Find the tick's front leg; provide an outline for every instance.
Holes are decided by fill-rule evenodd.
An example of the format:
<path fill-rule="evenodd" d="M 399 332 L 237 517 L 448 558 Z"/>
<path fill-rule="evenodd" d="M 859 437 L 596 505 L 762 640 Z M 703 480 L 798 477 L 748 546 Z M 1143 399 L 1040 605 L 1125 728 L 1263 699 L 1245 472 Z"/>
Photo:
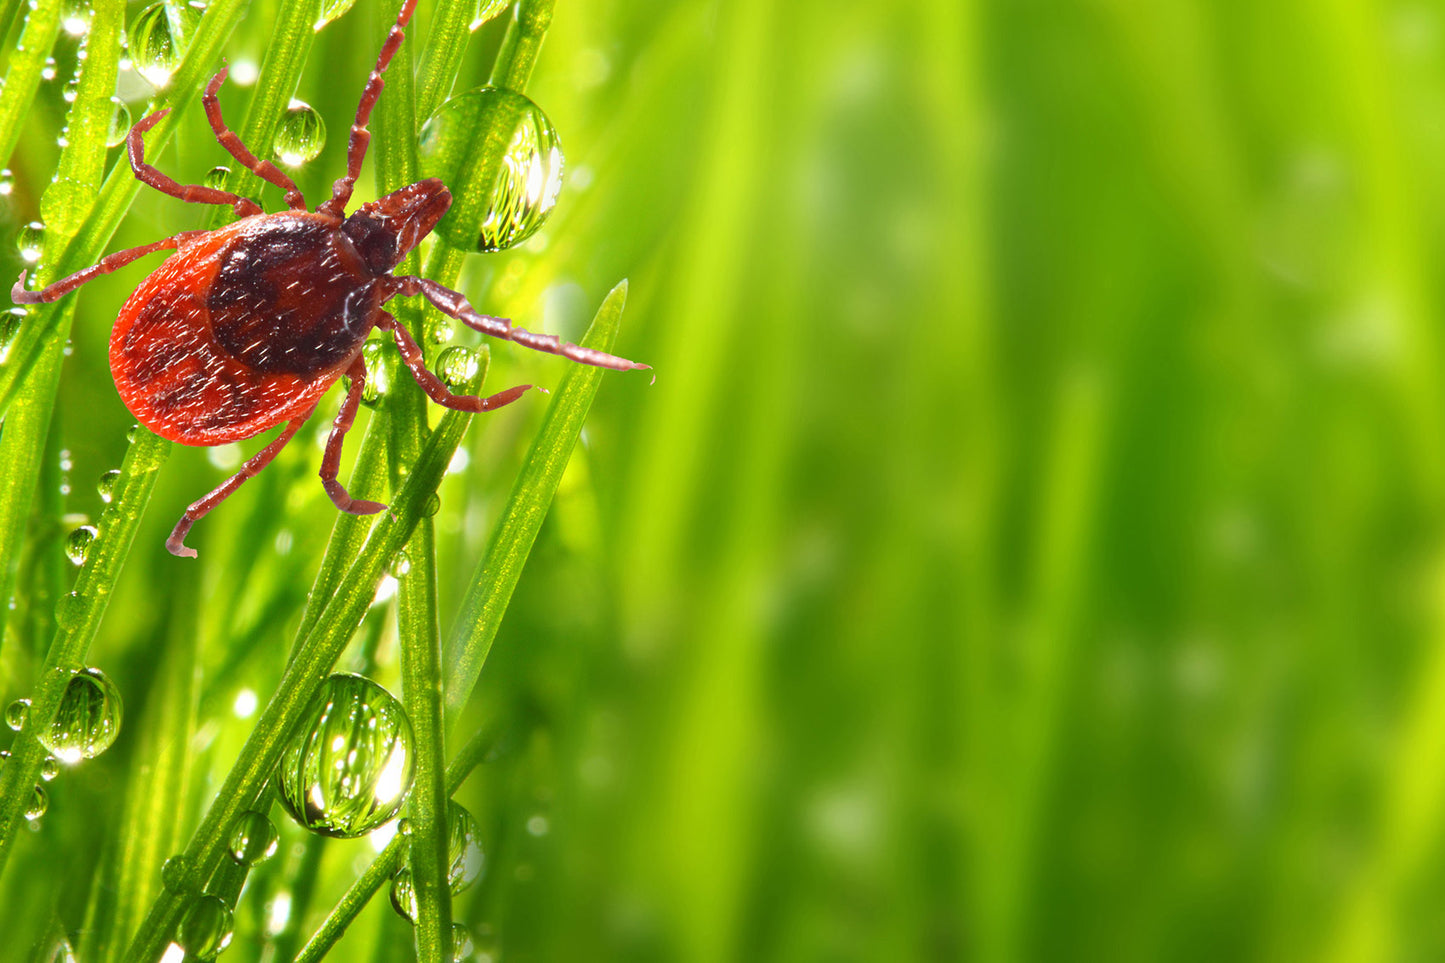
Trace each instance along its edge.
<path fill-rule="evenodd" d="M 384 311 L 376 326 L 391 332 L 403 359 L 419 385 L 433 401 L 451 409 L 476 413 L 494 410 L 518 400 L 526 391 L 535 386 L 528 384 L 513 387 L 484 398 L 468 395 L 457 395 L 451 392 L 442 381 L 425 366 L 424 354 L 421 348 L 404 326 Z"/>
<path fill-rule="evenodd" d="M 324 487 L 338 509 L 348 513 L 361 515 L 377 513 L 386 507 L 382 504 L 374 501 L 353 499 L 337 479 L 344 437 L 352 425 L 363 395 L 367 371 L 362 355 L 358 355 L 346 373 L 352 382 L 335 420 L 327 442 L 320 472 Z"/>

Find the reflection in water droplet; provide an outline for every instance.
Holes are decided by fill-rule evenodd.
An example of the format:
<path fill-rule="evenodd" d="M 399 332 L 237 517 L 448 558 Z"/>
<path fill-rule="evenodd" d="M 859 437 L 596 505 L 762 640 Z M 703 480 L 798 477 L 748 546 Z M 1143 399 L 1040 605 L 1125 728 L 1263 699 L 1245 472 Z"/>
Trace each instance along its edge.
<path fill-rule="evenodd" d="M 89 0 L 65 0 L 62 6 L 61 19 L 61 27 L 70 36 L 76 38 L 83 36 L 90 30 L 92 11 Z"/>
<path fill-rule="evenodd" d="M 318 31 L 347 12 L 354 6 L 355 0 L 323 0 L 320 15 L 313 28 Z"/>
<path fill-rule="evenodd" d="M 204 176 L 203 181 L 204 186 L 218 190 L 224 189 L 226 180 L 232 171 L 229 167 L 222 165 L 215 166 Z"/>
<path fill-rule="evenodd" d="M 404 867 L 393 876 L 390 889 L 390 901 L 395 911 L 405 919 L 414 923 L 418 912 L 418 908 L 413 883 L 411 870 Z"/>
<path fill-rule="evenodd" d="M 125 102 L 116 97 L 111 97 L 112 112 L 106 138 L 106 147 L 116 147 L 125 141 L 132 124 L 131 112 Z"/>
<path fill-rule="evenodd" d="M 511 0 L 478 0 L 476 11 L 469 25 L 469 29 L 474 31 L 506 9 L 510 4 Z"/>
<path fill-rule="evenodd" d="M 448 887 L 453 895 L 459 895 L 479 879 L 484 869 L 485 859 L 480 845 L 478 827 L 470 812 L 453 800 L 448 800 Z M 404 867 L 393 877 L 390 896 L 393 907 L 403 917 L 414 922 L 418 911 L 410 868 Z"/>
<path fill-rule="evenodd" d="M 480 367 L 479 359 L 476 352 L 469 347 L 457 345 L 448 348 L 441 353 L 436 364 L 436 373 L 449 388 L 456 389 L 466 384 L 476 377 Z"/>
<path fill-rule="evenodd" d="M 282 163 L 292 167 L 298 166 L 315 158 L 324 147 L 326 136 L 325 126 L 319 113 L 309 105 L 294 98 L 289 104 L 277 127 L 274 143 L 275 155 Z"/>
<path fill-rule="evenodd" d="M 113 744 L 120 730 L 123 709 L 120 691 L 100 669 L 91 667 L 74 674 L 62 697 L 52 724 L 38 735 L 41 743 L 61 761 L 70 764 L 99 755 Z"/>
<path fill-rule="evenodd" d="M 41 772 L 42 779 L 48 782 L 53 780 L 59 773 L 59 760 L 54 756 L 48 756 L 42 761 Z"/>
<path fill-rule="evenodd" d="M 128 32 L 129 49 L 135 70 L 157 89 L 164 88 L 184 56 L 203 13 L 190 4 L 161 1 L 145 8 L 133 19 Z"/>
<path fill-rule="evenodd" d="M 211 960 L 229 945 L 233 930 L 233 913 L 222 900 L 212 895 L 204 894 L 197 897 L 185 911 L 176 929 L 175 942 L 190 955 L 202 961 Z"/>
<path fill-rule="evenodd" d="M 279 835 L 276 827 L 267 816 L 259 812 L 248 810 L 238 815 L 229 843 L 229 853 L 236 862 L 244 866 L 253 866 L 270 858 L 278 849 Z"/>
<path fill-rule="evenodd" d="M 48 796 L 43 787 L 37 784 L 33 788 L 30 799 L 24 814 L 25 819 L 32 822 L 43 816 L 48 807 Z"/>
<path fill-rule="evenodd" d="M 73 79 L 66 83 L 62 90 L 62 98 L 66 103 L 73 104 L 78 96 L 78 82 Z"/>
<path fill-rule="evenodd" d="M 39 261 L 43 255 L 44 239 L 44 224 L 38 221 L 32 221 L 21 228 L 17 236 L 17 246 L 21 259 L 27 264 L 33 265 Z"/>
<path fill-rule="evenodd" d="M 20 698 L 9 704 L 5 711 L 5 722 L 10 729 L 17 732 L 22 729 L 28 717 L 31 701 L 27 698 Z"/>
<path fill-rule="evenodd" d="M 0 314 L 0 361 L 5 360 L 26 316 L 25 309 L 15 308 Z"/>
<path fill-rule="evenodd" d="M 292 739 L 287 742 L 280 764 L 280 801 L 300 826 L 324 835 L 349 838 L 366 834 L 395 817 L 411 788 L 414 772 L 411 725 L 399 701 L 382 687 L 359 675 L 335 674 L 325 682 Z"/>
<path fill-rule="evenodd" d="M 408 554 L 404 551 L 399 550 L 393 558 L 388 567 L 388 573 L 394 578 L 400 579 L 405 577 L 410 572 L 411 566 L 411 561 Z"/>
<path fill-rule="evenodd" d="M 433 492 L 428 498 L 423 507 L 423 517 L 432 517 L 436 515 L 440 508 L 441 502 L 439 495 Z"/>
<path fill-rule="evenodd" d="M 68 558 L 74 565 L 79 566 L 85 562 L 88 552 L 98 533 L 96 528 L 91 525 L 82 525 L 70 532 L 65 543 L 65 552 Z"/>
<path fill-rule="evenodd" d="M 381 341 L 371 339 L 363 347 L 362 355 L 367 371 L 366 380 L 362 395 L 362 403 L 373 408 L 380 403 L 390 389 L 394 372 L 394 358 Z"/>
<path fill-rule="evenodd" d="M 452 926 L 452 937 L 451 958 L 454 963 L 459 963 L 471 955 L 475 948 L 471 933 L 464 925 L 455 922 Z"/>
<path fill-rule="evenodd" d="M 108 504 L 113 500 L 115 487 L 121 473 L 119 469 L 111 469 L 102 474 L 97 484 L 97 490 L 103 502 Z"/>
<path fill-rule="evenodd" d="M 555 204 L 562 179 L 563 157 L 555 128 L 536 104 L 519 93 L 494 87 L 479 87 L 449 99 L 428 120 L 420 133 L 419 154 L 423 175 L 440 178 L 450 188 L 455 203 L 438 224 L 438 232 L 453 246 L 483 252 L 503 250 L 525 240 L 542 226 Z M 499 131 L 507 146 L 499 168 L 494 171 L 483 170 L 486 151 L 494 148 Z"/>
<path fill-rule="evenodd" d="M 133 423 L 126 433 L 126 438 L 128 443 L 134 443 L 139 431 L 139 425 Z"/>
<path fill-rule="evenodd" d="M 428 342 L 435 345 L 443 344 L 451 340 L 454 334 L 454 327 L 450 318 L 443 316 L 427 318 L 425 326 L 425 335 Z"/>

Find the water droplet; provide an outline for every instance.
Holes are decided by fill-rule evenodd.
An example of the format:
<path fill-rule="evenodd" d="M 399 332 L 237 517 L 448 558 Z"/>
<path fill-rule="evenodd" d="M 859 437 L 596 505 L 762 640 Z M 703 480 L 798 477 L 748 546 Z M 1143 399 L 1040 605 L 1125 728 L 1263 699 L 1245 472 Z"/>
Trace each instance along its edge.
<path fill-rule="evenodd" d="M 520 93 L 493 87 L 480 87 L 451 98 L 424 124 L 419 140 L 419 157 L 424 176 L 441 178 L 453 192 L 454 204 L 436 230 L 453 246 L 484 252 L 506 249 L 526 239 L 540 228 L 554 207 L 562 179 L 563 157 L 555 129 L 538 106 Z M 484 157 L 500 131 L 508 144 L 499 168 L 485 171 Z"/>
<path fill-rule="evenodd" d="M 188 954 L 202 961 L 213 959 L 231 943 L 233 929 L 233 915 L 231 909 L 218 897 L 208 894 L 202 894 L 195 899 L 185 911 L 175 931 L 175 942 Z"/>
<path fill-rule="evenodd" d="M 182 894 L 188 891 L 190 887 L 188 878 L 190 874 L 190 864 L 184 855 L 176 854 L 166 859 L 163 863 L 161 869 L 162 882 L 165 888 L 173 893 Z"/>
<path fill-rule="evenodd" d="M 41 770 L 42 779 L 48 782 L 51 781 L 58 776 L 60 769 L 60 764 L 58 759 L 52 755 L 45 758 L 42 763 Z"/>
<path fill-rule="evenodd" d="M 70 36 L 76 38 L 83 36 L 90 30 L 92 11 L 89 0 L 67 0 L 62 6 L 61 19 L 62 29 Z"/>
<path fill-rule="evenodd" d="M 433 492 L 428 498 L 423 507 L 423 513 L 424 517 L 432 517 L 436 515 L 440 508 L 441 502 L 439 495 Z"/>
<path fill-rule="evenodd" d="M 73 104 L 77 98 L 78 94 L 78 81 L 73 79 L 66 83 L 62 90 L 62 98 L 66 103 Z"/>
<path fill-rule="evenodd" d="M 12 702 L 5 710 L 5 722 L 10 729 L 17 732 L 22 729 L 27 719 L 31 701 L 27 698 L 21 698 Z"/>
<path fill-rule="evenodd" d="M 203 180 L 204 185 L 213 189 L 219 190 L 224 189 L 226 180 L 232 171 L 229 167 L 222 165 L 218 165 L 210 170 L 205 176 Z"/>
<path fill-rule="evenodd" d="M 125 141 L 132 126 L 132 119 L 130 111 L 126 103 L 117 97 L 110 98 L 112 106 L 112 112 L 106 138 L 106 147 L 116 147 Z"/>
<path fill-rule="evenodd" d="M 0 361 L 4 360 L 21 328 L 26 315 L 24 309 L 16 308 L 0 314 Z"/>
<path fill-rule="evenodd" d="M 270 858 L 278 849 L 279 835 L 276 827 L 266 815 L 255 811 L 247 810 L 238 815 L 229 843 L 229 853 L 236 862 L 244 866 L 253 866 Z"/>
<path fill-rule="evenodd" d="M 390 901 L 395 911 L 406 920 L 414 923 L 419 910 L 416 899 L 411 870 L 407 868 L 402 868 L 393 876 L 390 889 Z"/>
<path fill-rule="evenodd" d="M 479 879 L 484 869 L 485 859 L 480 845 L 477 825 L 469 812 L 453 800 L 448 800 L 448 886 L 452 895 L 459 895 Z M 418 910 L 410 868 L 404 867 L 393 878 L 389 896 L 396 912 L 414 923 Z"/>
<path fill-rule="evenodd" d="M 89 607 L 85 599 L 79 593 L 72 591 L 63 596 L 56 604 L 55 615 L 58 626 L 68 631 L 79 628 L 87 614 Z"/>
<path fill-rule="evenodd" d="M 34 265 L 42 258 L 44 243 L 44 224 L 38 221 L 32 221 L 21 228 L 17 236 L 17 246 L 21 259 L 27 264 Z"/>
<path fill-rule="evenodd" d="M 451 958 L 454 963 L 460 963 L 472 954 L 475 948 L 471 933 L 464 924 L 454 923 L 452 927 L 452 939 Z"/>
<path fill-rule="evenodd" d="M 403 817 L 398 821 L 397 828 L 397 833 L 405 837 L 411 835 L 412 831 L 412 823 L 409 818 Z"/>
<path fill-rule="evenodd" d="M 393 558 L 388 568 L 388 573 L 393 577 L 399 579 L 403 578 L 410 572 L 411 566 L 411 562 L 409 557 L 406 552 L 399 550 Z"/>
<path fill-rule="evenodd" d="M 347 12 L 354 6 L 355 0 L 323 0 L 321 13 L 314 25 L 314 30 L 318 31 Z"/>
<path fill-rule="evenodd" d="M 48 807 L 48 795 L 41 785 L 36 784 L 33 788 L 30 800 L 24 813 L 25 819 L 32 822 L 43 816 Z"/>
<path fill-rule="evenodd" d="M 93 525 L 83 525 L 70 532 L 65 543 L 65 552 L 70 561 L 77 566 L 83 565 L 90 547 L 96 539 L 98 532 Z"/>
<path fill-rule="evenodd" d="M 113 500 L 115 487 L 121 473 L 119 469 L 111 469 L 102 474 L 97 484 L 97 490 L 103 502 L 108 504 Z"/>
<path fill-rule="evenodd" d="M 367 342 L 363 347 L 362 355 L 367 371 L 366 380 L 362 395 L 362 403 L 370 407 L 379 405 L 390 389 L 394 372 L 394 358 L 381 341 L 373 340 Z"/>
<path fill-rule="evenodd" d="M 14 189 L 14 173 L 8 168 L 0 169 L 0 196 L 7 197 L 13 193 Z"/>
<path fill-rule="evenodd" d="M 364 835 L 395 817 L 411 788 L 414 772 L 411 726 L 400 702 L 381 686 L 359 675 L 337 674 L 326 680 L 293 738 L 288 741 L 280 765 L 280 801 L 295 820 L 305 828 L 324 835 L 347 838 Z"/>
<path fill-rule="evenodd" d="M 128 31 L 129 48 L 135 70 L 157 89 L 164 88 L 182 60 L 203 14 L 192 5 L 162 1 L 144 8 L 133 20 Z"/>
<path fill-rule="evenodd" d="M 476 11 L 469 25 L 469 29 L 474 31 L 506 9 L 510 4 L 511 0 L 478 0 Z"/>
<path fill-rule="evenodd" d="M 425 326 L 425 335 L 428 342 L 435 345 L 443 344 L 451 340 L 454 335 L 454 327 L 450 318 L 443 316 L 428 319 Z"/>
<path fill-rule="evenodd" d="M 292 99 L 282 117 L 275 133 L 274 150 L 278 159 L 288 166 L 295 167 L 314 159 L 324 147 L 326 136 L 325 126 L 319 113 L 309 105 L 299 100 Z"/>
<path fill-rule="evenodd" d="M 56 62 L 53 56 L 46 59 L 42 68 L 41 75 L 41 79 L 48 82 L 54 80 L 57 74 Z"/>
<path fill-rule="evenodd" d="M 47 729 L 38 734 L 39 742 L 62 762 L 70 764 L 99 755 L 113 744 L 120 730 L 123 708 L 119 688 L 98 668 L 91 667 L 74 674 L 60 700 L 54 720 Z"/>
<path fill-rule="evenodd" d="M 436 364 L 436 373 L 447 386 L 454 389 L 464 386 L 476 376 L 481 366 L 476 352 L 468 347 L 457 345 L 448 348 L 441 353 Z"/>
<path fill-rule="evenodd" d="M 126 433 L 126 438 L 128 443 L 134 443 L 138 434 L 140 425 L 133 423 Z"/>

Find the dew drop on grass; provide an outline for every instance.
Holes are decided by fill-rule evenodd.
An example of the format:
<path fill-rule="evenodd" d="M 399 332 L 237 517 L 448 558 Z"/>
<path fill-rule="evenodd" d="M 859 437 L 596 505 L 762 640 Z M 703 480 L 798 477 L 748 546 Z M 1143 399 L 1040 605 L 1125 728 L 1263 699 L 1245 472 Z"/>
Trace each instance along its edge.
<path fill-rule="evenodd" d="M 163 863 L 161 869 L 161 876 L 164 887 L 172 893 L 181 894 L 187 891 L 188 887 L 187 878 L 189 874 L 189 862 L 184 855 L 176 854 L 166 859 Z"/>
<path fill-rule="evenodd" d="M 145 8 L 133 19 L 128 32 L 129 49 L 134 69 L 154 87 L 160 90 L 168 84 L 175 69 L 179 66 L 194 35 L 203 12 L 189 4 L 162 0 Z"/>
<path fill-rule="evenodd" d="M 24 309 L 15 308 L 0 315 L 0 362 L 6 358 L 22 325 L 25 315 Z"/>
<path fill-rule="evenodd" d="M 459 963 L 471 956 L 475 948 L 474 942 L 471 933 L 465 925 L 455 922 L 452 926 L 452 935 L 451 958 L 454 963 Z"/>
<path fill-rule="evenodd" d="M 509 7 L 511 0 L 478 0 L 474 15 L 469 25 L 470 31 L 475 31 Z"/>
<path fill-rule="evenodd" d="M 364 835 L 396 817 L 411 788 L 414 774 L 411 725 L 400 702 L 385 689 L 363 676 L 337 673 L 328 678 L 285 747 L 279 767 L 281 802 L 297 824 L 323 835 L 347 838 Z"/>
<path fill-rule="evenodd" d="M 443 316 L 428 318 L 425 328 L 425 335 L 429 343 L 436 345 L 443 344 L 451 340 L 454 335 L 454 327 L 450 318 Z"/>
<path fill-rule="evenodd" d="M 56 603 L 55 615 L 58 626 L 68 631 L 79 628 L 84 619 L 89 607 L 84 597 L 73 591 L 68 593 Z"/>
<path fill-rule="evenodd" d="M 434 517 L 438 512 L 441 505 L 441 501 L 438 494 L 432 493 L 424 504 L 422 513 L 424 517 Z"/>
<path fill-rule="evenodd" d="M 484 85 L 449 99 L 427 121 L 420 134 L 419 157 L 424 176 L 441 178 L 453 193 L 453 206 L 436 227 L 439 234 L 455 247 L 482 252 L 505 250 L 528 238 L 540 228 L 554 207 L 561 184 L 564 159 L 556 131 L 538 106 L 520 93 Z M 488 171 L 483 156 L 499 134 L 507 145 L 499 167 Z"/>
<path fill-rule="evenodd" d="M 62 99 L 68 104 L 73 104 L 78 96 L 78 81 L 73 79 L 66 83 L 62 90 Z"/>
<path fill-rule="evenodd" d="M 23 262 L 29 265 L 35 264 L 42 258 L 44 245 L 44 224 L 38 221 L 31 221 L 19 230 L 17 237 L 17 248 Z"/>
<path fill-rule="evenodd" d="M 103 503 L 109 504 L 113 501 L 115 487 L 121 474 L 120 469 L 111 469 L 102 474 L 97 484 L 97 490 Z"/>
<path fill-rule="evenodd" d="M 106 137 L 106 147 L 116 147 L 125 141 L 132 125 L 132 118 L 128 106 L 119 97 L 111 97 L 112 111 Z"/>
<path fill-rule="evenodd" d="M 277 829 L 267 816 L 259 812 L 248 810 L 237 816 L 228 846 L 229 854 L 239 865 L 250 867 L 264 861 L 274 855 L 278 848 L 279 836 Z"/>
<path fill-rule="evenodd" d="M 392 907 L 403 918 L 414 924 L 418 910 L 411 869 L 404 867 L 393 876 L 389 893 Z"/>
<path fill-rule="evenodd" d="M 477 354 L 474 350 L 465 346 L 457 345 L 448 348 L 442 352 L 437 361 L 436 370 L 442 381 L 449 387 L 455 389 L 466 384 L 476 377 L 480 364 Z"/>
<path fill-rule="evenodd" d="M 462 893 L 481 877 L 485 864 L 484 855 L 480 845 L 478 827 L 470 812 L 453 800 L 448 800 L 448 887 L 453 896 Z M 404 867 L 393 877 L 390 892 L 391 903 L 398 914 L 414 923 L 418 910 L 410 868 Z"/>
<path fill-rule="evenodd" d="M 213 959 L 231 943 L 233 929 L 233 915 L 231 909 L 218 897 L 208 894 L 202 894 L 194 899 L 186 909 L 176 928 L 175 941 L 186 953 L 202 961 Z"/>
<path fill-rule="evenodd" d="M 314 26 L 314 30 L 319 31 L 327 25 L 342 16 L 354 6 L 356 0 L 323 0 L 320 15 Z"/>
<path fill-rule="evenodd" d="M 275 134 L 274 151 L 277 158 L 285 165 L 295 167 L 314 159 L 325 145 L 326 135 L 324 123 L 319 113 L 304 101 L 292 99 L 282 116 Z"/>
<path fill-rule="evenodd" d="M 17 732 L 22 729 L 26 721 L 31 703 L 28 698 L 20 698 L 9 704 L 5 711 L 5 722 L 10 729 Z"/>
<path fill-rule="evenodd" d="M 48 807 L 48 795 L 41 785 L 36 784 L 33 788 L 30 800 L 24 813 L 25 819 L 32 822 L 43 816 Z"/>
<path fill-rule="evenodd" d="M 225 183 L 232 170 L 229 167 L 222 165 L 215 166 L 204 176 L 203 180 L 204 186 L 218 190 L 224 189 Z"/>
<path fill-rule="evenodd" d="M 411 566 L 411 560 L 405 551 L 399 550 L 393 558 L 391 562 L 388 566 L 388 572 L 393 578 L 400 579 L 404 578 L 410 572 Z"/>
<path fill-rule="evenodd" d="M 41 766 L 41 776 L 43 780 L 47 782 L 51 781 L 58 776 L 60 769 L 59 759 L 52 755 L 46 757 Z"/>
<path fill-rule="evenodd" d="M 139 428 L 139 424 L 133 423 L 126 433 L 127 444 L 134 443 L 138 434 Z"/>
<path fill-rule="evenodd" d="M 82 565 L 85 561 L 90 548 L 98 534 L 96 527 L 89 525 L 82 525 L 71 531 L 65 540 L 65 552 L 68 559 L 76 566 Z"/>
<path fill-rule="evenodd" d="M 0 169 L 0 197 L 7 197 L 13 194 L 15 181 L 13 172 L 8 168 Z"/>
<path fill-rule="evenodd" d="M 38 734 L 40 743 L 62 762 L 69 764 L 98 756 L 113 744 L 120 730 L 123 708 L 120 691 L 99 668 L 89 667 L 73 675 L 61 698 L 54 720 L 48 728 Z"/>
<path fill-rule="evenodd" d="M 57 69 L 54 57 L 47 57 L 44 63 L 41 72 L 41 79 L 48 82 L 54 80 L 57 75 Z"/>
<path fill-rule="evenodd" d="M 366 369 L 366 380 L 362 395 L 362 403 L 371 408 L 380 404 L 390 389 L 394 372 L 392 357 L 381 341 L 370 340 L 363 347 L 362 356 Z"/>
<path fill-rule="evenodd" d="M 82 37 L 89 31 L 93 12 L 89 0 L 64 0 L 61 11 L 61 27 L 70 36 L 74 38 Z"/>

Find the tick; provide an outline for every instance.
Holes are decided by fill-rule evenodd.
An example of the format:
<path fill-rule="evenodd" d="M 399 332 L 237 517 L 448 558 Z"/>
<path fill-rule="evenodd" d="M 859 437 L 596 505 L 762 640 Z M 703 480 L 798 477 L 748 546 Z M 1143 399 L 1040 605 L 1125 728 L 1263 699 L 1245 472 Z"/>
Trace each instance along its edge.
<path fill-rule="evenodd" d="M 172 555 L 196 557 L 183 542 L 192 525 L 269 464 L 314 412 L 321 396 L 344 374 L 351 380 L 327 440 L 319 475 L 336 508 L 354 514 L 376 513 L 385 505 L 351 498 L 337 478 L 343 442 L 361 402 L 367 374 L 361 350 L 373 328 L 389 332 L 407 367 L 428 396 L 442 406 L 469 412 L 489 411 L 515 401 L 533 385 L 520 385 L 484 398 L 454 394 L 425 366 L 422 348 L 383 306 L 393 296 L 422 296 L 445 313 L 484 334 L 586 364 L 618 370 L 644 369 L 648 366 L 514 327 L 507 320 L 478 313 L 462 294 L 422 277 L 392 275 L 395 266 L 430 233 L 451 205 L 451 194 L 438 178 L 422 180 L 345 214 L 369 144 L 368 121 L 382 89 L 385 71 L 400 46 L 417 0 L 405 0 L 366 83 L 349 136 L 347 174 L 335 182 L 331 197 L 312 212 L 294 182 L 273 163 L 257 159 L 223 121 L 217 95 L 228 73 L 224 66 L 210 81 L 202 98 L 206 115 L 219 143 L 255 174 L 284 191 L 289 210 L 267 214 L 256 200 L 204 186 L 180 184 L 145 162 L 142 137 L 169 112 L 152 113 L 134 126 L 127 137 L 128 158 L 138 180 L 185 202 L 231 205 L 239 220 L 215 231 L 189 231 L 143 246 L 118 252 L 39 291 L 26 291 L 23 271 L 11 294 L 17 304 L 53 302 L 90 280 L 158 250 L 174 251 L 127 299 L 112 330 L 109 348 L 110 369 L 123 402 L 139 421 L 160 436 L 191 446 L 211 446 L 248 438 L 282 423 L 285 428 L 231 477 L 188 507 L 165 544 Z"/>

